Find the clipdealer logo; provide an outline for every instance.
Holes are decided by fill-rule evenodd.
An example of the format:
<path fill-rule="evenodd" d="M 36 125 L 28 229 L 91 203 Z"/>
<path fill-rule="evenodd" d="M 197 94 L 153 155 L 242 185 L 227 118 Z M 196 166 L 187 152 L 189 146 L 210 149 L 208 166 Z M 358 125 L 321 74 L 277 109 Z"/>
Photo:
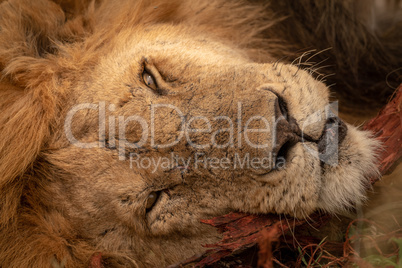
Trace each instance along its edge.
<path fill-rule="evenodd" d="M 276 157 L 273 153 L 263 158 L 255 159 L 247 153 L 242 156 L 236 153 L 230 158 L 226 157 L 219 159 L 209 157 L 202 153 L 197 153 L 186 159 L 172 153 L 169 157 L 165 156 L 154 159 L 143 156 L 135 151 L 142 148 L 148 143 L 151 148 L 159 149 L 172 148 L 184 139 L 186 143 L 197 151 L 211 148 L 216 149 L 241 148 L 243 140 L 252 149 L 275 148 L 276 144 L 277 131 L 276 127 L 279 120 L 284 118 L 267 118 L 263 116 L 255 115 L 243 122 L 242 113 L 242 102 L 237 102 L 237 118 L 233 119 L 228 116 L 217 116 L 210 118 L 203 116 L 196 116 L 188 118 L 178 107 L 170 104 L 153 104 L 149 106 L 149 121 L 138 115 L 120 116 L 111 115 L 115 110 L 115 105 L 104 102 L 97 103 L 85 103 L 79 104 L 70 109 L 65 119 L 64 126 L 65 135 L 69 142 L 78 148 L 104 148 L 108 146 L 118 149 L 119 160 L 127 160 L 126 150 L 134 151 L 129 157 L 131 168 L 138 168 L 151 169 L 155 172 L 157 168 L 171 168 L 177 166 L 185 169 L 202 167 L 227 169 L 228 168 L 271 168 L 280 165 L 284 167 L 285 161 Z M 87 113 L 91 111 L 98 113 L 98 141 L 90 142 L 85 142 L 76 138 L 72 132 L 73 120 L 77 113 Z M 176 114 L 181 123 L 175 139 L 169 143 L 158 143 L 155 137 L 158 114 L 164 114 L 161 109 L 169 109 Z M 325 112 L 318 111 L 308 116 L 301 127 L 302 132 L 311 125 L 336 115 L 338 106 L 336 102 L 325 107 Z M 126 137 L 127 127 L 129 123 L 135 123 L 141 128 L 139 141 L 129 142 Z M 310 146 L 306 145 L 306 150 L 328 164 L 337 165 L 337 157 L 329 157 L 325 153 L 319 154 Z M 272 139 L 262 144 L 253 143 L 250 139 L 250 133 L 265 133 L 270 133 Z M 197 144 L 190 136 L 195 133 L 201 133 L 209 136 L 209 143 Z M 218 144 L 217 135 L 224 132 L 228 134 L 228 140 L 223 144 Z M 226 122 L 226 126 L 213 131 L 212 124 L 217 121 Z M 191 128 L 193 121 L 203 122 L 206 128 Z M 249 126 L 256 121 L 260 121 L 265 128 L 256 129 Z M 334 154 L 333 147 L 330 155 Z M 334 143 L 333 139 L 327 142 Z M 107 144 L 105 137 L 108 137 Z"/>

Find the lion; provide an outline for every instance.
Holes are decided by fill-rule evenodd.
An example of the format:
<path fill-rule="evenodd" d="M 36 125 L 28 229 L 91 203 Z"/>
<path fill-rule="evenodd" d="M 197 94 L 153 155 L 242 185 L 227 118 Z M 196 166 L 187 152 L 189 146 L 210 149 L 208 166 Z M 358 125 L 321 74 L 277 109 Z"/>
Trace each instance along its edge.
<path fill-rule="evenodd" d="M 334 81 L 333 91 L 353 102 L 375 100 L 380 104 L 392 90 L 386 87 L 392 80 L 385 81 L 385 76 L 400 65 L 402 57 L 398 39 L 398 21 L 383 20 L 373 26 L 371 15 L 352 1 L 323 2 L 318 0 L 267 2 L 235 0 L 230 1 L 142 0 L 95 1 L 5 0 L 0 4 L 0 110 L 0 175 L 1 198 L 0 221 L 0 267 L 88 267 L 92 256 L 101 251 L 104 267 L 160 267 L 175 263 L 203 251 L 202 245 L 219 241 L 220 236 L 214 228 L 203 224 L 199 220 L 235 211 L 251 213 L 278 213 L 303 218 L 318 210 L 330 213 L 343 213 L 364 202 L 369 177 L 377 176 L 376 151 L 381 145 L 369 133 L 339 119 L 328 88 Z M 313 57 L 329 57 L 328 62 L 311 63 Z"/>

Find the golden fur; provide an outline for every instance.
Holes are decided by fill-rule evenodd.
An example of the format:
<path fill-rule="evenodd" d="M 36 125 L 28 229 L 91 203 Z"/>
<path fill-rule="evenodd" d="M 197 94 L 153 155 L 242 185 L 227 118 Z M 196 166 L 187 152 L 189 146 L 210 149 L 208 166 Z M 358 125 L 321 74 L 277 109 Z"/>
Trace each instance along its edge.
<path fill-rule="evenodd" d="M 379 28 L 367 28 L 368 13 L 363 13 L 350 1 L 284 1 L 279 4 L 254 1 L 177 1 L 153 0 L 86 1 L 10 0 L 0 2 L 0 136 L 0 267 L 87 267 L 92 254 L 102 251 L 105 267 L 158 267 L 173 263 L 202 251 L 202 245 L 220 239 L 214 229 L 199 223 L 200 219 L 238 210 L 253 213 L 284 213 L 303 218 L 318 209 L 334 213 L 350 208 L 364 200 L 367 178 L 376 174 L 374 152 L 378 145 L 369 135 L 350 125 L 339 147 L 338 165 L 319 162 L 317 144 L 326 128 L 325 120 L 311 121 L 312 115 L 323 116 L 329 103 L 329 90 L 321 80 L 323 74 L 338 73 L 326 83 L 338 82 L 338 90 L 366 87 L 365 97 L 353 90 L 353 99 L 387 95 L 384 76 L 401 65 L 400 46 L 395 45 L 401 36 L 391 28 L 384 37 L 375 33 Z M 283 170 L 244 168 L 240 169 L 201 167 L 178 165 L 173 168 L 142 169 L 133 165 L 132 156 L 153 159 L 169 158 L 172 152 L 185 159 L 200 153 L 212 159 L 233 159 L 237 155 L 257 158 L 278 152 L 280 146 L 270 145 L 264 148 L 252 148 L 235 134 L 232 141 L 236 145 L 224 149 L 191 147 L 184 139 L 169 148 L 153 146 L 149 139 L 138 149 L 127 144 L 142 141 L 140 121 L 128 117 L 134 115 L 154 124 L 153 138 L 156 144 L 173 143 L 183 124 L 172 105 L 177 108 L 188 118 L 204 116 L 211 120 L 211 126 L 194 119 L 191 129 L 223 129 L 238 119 L 240 102 L 240 115 L 246 121 L 256 115 L 263 115 L 271 126 L 279 114 L 278 100 L 285 101 L 292 126 L 299 126 L 310 138 L 303 143 L 295 143 L 287 149 L 287 167 Z M 331 48 L 322 54 L 333 67 L 320 73 L 316 70 L 328 62 L 303 70 L 309 63 L 298 57 L 305 51 L 314 48 L 318 50 Z M 287 123 L 279 128 L 278 144 L 283 145 L 296 136 Z M 272 132 L 249 132 L 254 145 L 275 139 Z M 157 79 L 158 89 L 147 88 L 142 77 L 145 69 Z M 195 132 L 190 139 L 197 144 L 207 144 L 212 136 Z M 106 110 L 105 135 L 99 135 L 99 127 L 102 123 L 98 110 L 101 106 Z M 220 146 L 230 141 L 230 132 L 216 134 L 215 139 Z M 150 113 L 150 104 L 164 105 L 156 120 Z M 150 211 L 145 208 L 153 193 L 159 197 Z M 92 105 L 80 110 L 71 117 L 71 111 L 81 104 Z M 264 128 L 262 121 L 253 121 L 252 128 Z M 119 132 L 116 122 L 125 125 L 124 133 Z M 71 137 L 89 148 L 72 144 Z M 340 31 L 336 24 L 342 22 L 345 29 Z M 354 64 L 346 66 L 345 58 Z M 89 146 L 94 142 L 101 146 Z"/>

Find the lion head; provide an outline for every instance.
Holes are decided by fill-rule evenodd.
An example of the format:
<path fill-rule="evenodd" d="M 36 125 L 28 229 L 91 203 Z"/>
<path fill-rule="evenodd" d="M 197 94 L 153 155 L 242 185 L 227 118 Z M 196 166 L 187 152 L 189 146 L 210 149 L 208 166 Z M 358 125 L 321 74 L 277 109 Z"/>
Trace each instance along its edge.
<path fill-rule="evenodd" d="M 2 83 L 2 107 L 7 113 L 0 120 L 7 123 L 2 130 L 7 137 L 2 145 L 14 159 L 7 161 L 8 178 L 4 178 L 3 188 L 15 191 L 4 199 L 18 195 L 18 201 L 6 201 L 17 211 L 12 218 L 13 224 L 28 230 L 3 233 L 2 264 L 14 266 L 31 262 L 42 264 L 53 261 L 70 265 L 83 264 L 93 252 L 100 251 L 123 257 L 139 265 L 163 265 L 188 257 L 200 250 L 202 243 L 214 241 L 218 236 L 214 231 L 200 223 L 201 219 L 236 211 L 255 213 L 282 213 L 297 217 L 306 217 L 316 210 L 337 213 L 354 206 L 364 199 L 367 178 L 375 174 L 374 151 L 379 145 L 367 134 L 344 122 L 336 116 L 335 108 L 330 104 L 328 87 L 297 66 L 271 61 L 269 51 L 259 54 L 254 48 L 261 25 L 256 25 L 250 34 L 250 27 L 233 23 L 234 15 L 227 13 L 219 27 L 213 28 L 206 20 L 210 17 L 196 16 L 204 8 L 209 8 L 208 14 L 217 14 L 213 7 L 205 7 L 187 3 L 173 4 L 160 2 L 150 5 L 124 0 L 119 8 L 111 1 L 89 9 L 87 14 L 65 22 L 61 8 L 44 0 L 34 7 L 23 1 L 9 1 L 2 4 L 2 24 L 15 18 L 21 26 L 30 27 L 24 19 L 41 26 L 43 37 L 37 37 L 35 54 L 9 57 L 3 61 L 5 79 Z M 262 11 L 256 7 L 247 9 L 238 4 L 231 4 L 232 10 L 241 9 L 248 19 Z M 28 16 L 21 18 L 13 11 L 15 6 L 25 7 Z M 9 257 L 26 246 L 29 257 Z M 12 26 L 8 32 L 2 32 L 2 39 L 17 33 L 18 29 Z M 231 41 L 242 40 L 245 33 L 251 37 L 250 45 Z M 38 18 L 28 11 L 34 8 L 48 15 Z M 227 34 L 229 24 L 233 33 Z M 52 14 L 53 20 L 45 21 Z"/>

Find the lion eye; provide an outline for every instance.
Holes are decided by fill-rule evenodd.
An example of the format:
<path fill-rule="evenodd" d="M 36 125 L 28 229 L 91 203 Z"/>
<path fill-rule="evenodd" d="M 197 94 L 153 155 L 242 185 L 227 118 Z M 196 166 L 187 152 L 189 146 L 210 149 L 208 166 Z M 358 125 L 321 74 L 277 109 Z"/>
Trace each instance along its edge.
<path fill-rule="evenodd" d="M 144 71 L 142 75 L 144 83 L 150 88 L 154 90 L 158 89 L 157 88 L 157 87 L 154 77 L 150 74 L 148 72 Z"/>
<path fill-rule="evenodd" d="M 158 198 L 159 194 L 156 192 L 152 192 L 148 195 L 146 203 L 146 209 L 148 210 L 152 208 Z"/>

